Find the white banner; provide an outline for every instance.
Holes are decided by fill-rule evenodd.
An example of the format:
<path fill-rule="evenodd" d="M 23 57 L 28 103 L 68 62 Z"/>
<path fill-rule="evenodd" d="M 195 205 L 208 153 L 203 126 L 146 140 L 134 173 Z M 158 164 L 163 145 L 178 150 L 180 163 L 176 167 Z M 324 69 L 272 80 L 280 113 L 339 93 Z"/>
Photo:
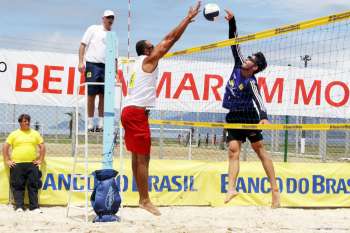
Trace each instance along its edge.
<path fill-rule="evenodd" d="M 74 54 L 68 54 L 0 49 L 0 103 L 28 105 L 62 106 L 71 107 L 76 105 L 77 94 L 84 96 L 84 88 L 78 89 L 79 84 L 83 83 L 84 77 L 77 71 L 78 56 Z M 350 114 L 349 99 L 349 71 L 307 68 L 303 69 L 288 67 L 271 66 L 258 76 L 258 83 L 269 114 L 274 115 L 284 115 L 349 118 Z M 186 60 L 164 59 L 160 64 L 160 74 L 157 89 L 158 98 L 157 103 L 157 109 L 164 110 L 192 112 L 227 112 L 221 106 L 222 99 L 226 83 L 232 71 L 233 64 Z M 122 84 L 123 95 L 126 96 L 126 73 L 119 69 L 119 74 Z M 116 97 L 120 96 L 120 88 L 116 88 Z M 116 103 L 119 107 L 119 97 Z"/>
<path fill-rule="evenodd" d="M 350 112 L 349 100 L 350 92 L 350 70 L 332 70 L 308 68 L 298 68 L 286 66 L 270 66 L 263 72 L 259 73 L 257 77 L 260 91 L 269 115 L 277 115 L 305 116 L 318 117 L 349 118 Z M 159 95 L 157 108 L 164 110 L 200 112 L 228 112 L 221 107 L 226 84 L 232 72 L 233 64 L 221 63 L 179 60 L 165 60 L 160 65 L 161 75 L 159 78 L 157 92 Z"/>
<path fill-rule="evenodd" d="M 12 50 L 0 49 L 0 62 L 6 65 L 6 69 L 3 73 L 0 66 L 0 84 L 1 88 L 0 97 L 0 103 L 5 103 L 25 105 L 59 106 L 70 107 L 76 106 L 78 100 L 77 95 L 79 92 L 79 103 L 82 104 L 86 101 L 84 97 L 85 92 L 84 77 L 78 70 L 78 55 L 74 54 L 69 54 L 45 52 L 28 51 L 22 50 Z M 118 107 L 120 100 L 120 95 L 117 95 L 118 99 Z"/>

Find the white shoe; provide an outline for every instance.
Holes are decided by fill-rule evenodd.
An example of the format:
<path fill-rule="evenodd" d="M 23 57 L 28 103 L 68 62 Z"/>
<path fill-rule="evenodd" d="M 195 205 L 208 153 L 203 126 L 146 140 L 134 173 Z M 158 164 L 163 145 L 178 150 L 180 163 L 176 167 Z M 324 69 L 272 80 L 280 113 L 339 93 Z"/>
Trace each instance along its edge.
<path fill-rule="evenodd" d="M 34 213 L 39 213 L 40 214 L 44 212 L 39 208 L 37 208 L 35 209 L 30 211 Z"/>
<path fill-rule="evenodd" d="M 92 131 L 94 129 L 94 125 L 93 118 L 88 118 L 88 124 L 87 128 L 88 126 L 88 131 Z"/>
<path fill-rule="evenodd" d="M 103 122 L 103 117 L 99 117 L 98 121 L 98 125 L 97 128 L 102 129 L 103 129 L 104 121 Z"/>
<path fill-rule="evenodd" d="M 88 131 L 93 131 L 94 130 L 94 126 L 91 124 L 89 124 L 88 127 Z"/>
<path fill-rule="evenodd" d="M 21 208 L 17 208 L 15 211 L 18 213 L 23 213 L 25 211 Z"/>

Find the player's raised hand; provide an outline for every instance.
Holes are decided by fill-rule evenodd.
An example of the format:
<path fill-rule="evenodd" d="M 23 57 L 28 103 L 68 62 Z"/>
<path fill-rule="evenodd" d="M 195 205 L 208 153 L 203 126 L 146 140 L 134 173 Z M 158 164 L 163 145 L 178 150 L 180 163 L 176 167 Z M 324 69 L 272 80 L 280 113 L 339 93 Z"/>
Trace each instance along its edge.
<path fill-rule="evenodd" d="M 193 22 L 195 17 L 198 15 L 200 9 L 201 3 L 201 1 L 198 1 L 196 5 L 197 6 L 195 6 L 190 7 L 190 9 L 187 16 L 190 20 L 192 22 Z"/>
<path fill-rule="evenodd" d="M 234 16 L 233 12 L 231 10 L 227 9 L 225 9 L 226 14 L 225 19 L 228 21 L 230 21 Z"/>

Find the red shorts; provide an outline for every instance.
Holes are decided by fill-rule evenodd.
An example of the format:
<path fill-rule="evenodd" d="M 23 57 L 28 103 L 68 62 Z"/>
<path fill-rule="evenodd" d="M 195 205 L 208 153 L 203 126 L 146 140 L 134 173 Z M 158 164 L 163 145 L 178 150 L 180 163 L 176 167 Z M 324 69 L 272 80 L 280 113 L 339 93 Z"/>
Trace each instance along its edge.
<path fill-rule="evenodd" d="M 126 106 L 122 111 L 121 120 L 125 133 L 124 137 L 127 150 L 134 153 L 141 155 L 150 155 L 151 141 L 151 137 L 149 125 L 148 120 L 148 114 L 144 109 L 133 106 Z"/>

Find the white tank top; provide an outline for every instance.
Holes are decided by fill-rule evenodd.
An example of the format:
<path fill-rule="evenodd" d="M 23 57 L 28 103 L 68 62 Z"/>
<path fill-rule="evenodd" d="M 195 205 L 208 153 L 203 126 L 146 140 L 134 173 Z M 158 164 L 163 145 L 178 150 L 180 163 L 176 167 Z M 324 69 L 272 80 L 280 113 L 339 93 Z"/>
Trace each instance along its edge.
<path fill-rule="evenodd" d="M 143 62 L 146 57 L 147 56 L 143 55 L 137 58 L 131 71 L 131 75 L 128 86 L 128 90 L 127 95 L 124 101 L 124 107 L 134 105 L 132 106 L 145 107 L 155 107 L 156 97 L 156 87 L 158 75 L 159 70 L 157 65 L 155 70 L 151 73 L 147 73 L 143 71 L 142 66 Z"/>

